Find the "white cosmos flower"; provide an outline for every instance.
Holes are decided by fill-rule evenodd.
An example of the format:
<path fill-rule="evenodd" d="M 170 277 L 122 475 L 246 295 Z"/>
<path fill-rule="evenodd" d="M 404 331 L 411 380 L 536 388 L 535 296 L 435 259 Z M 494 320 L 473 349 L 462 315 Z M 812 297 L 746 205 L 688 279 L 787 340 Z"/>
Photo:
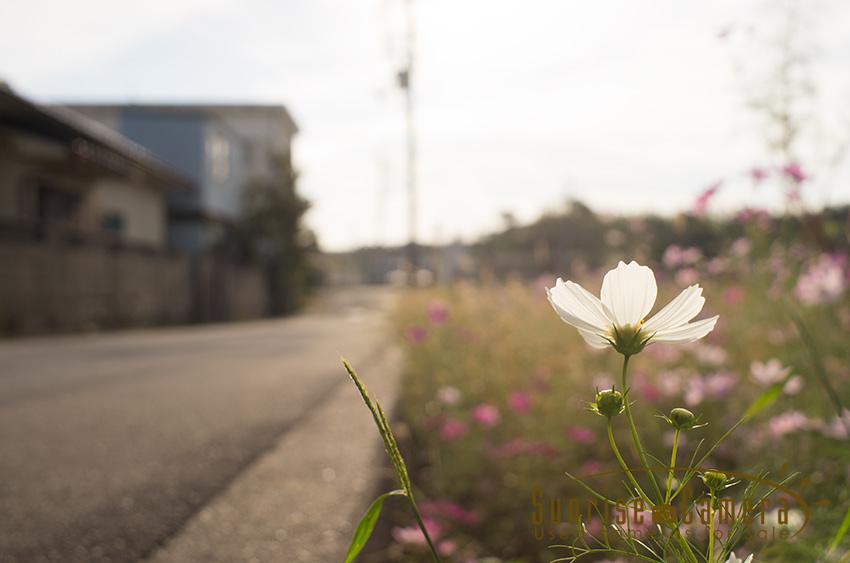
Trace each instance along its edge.
<path fill-rule="evenodd" d="M 645 319 L 653 307 L 657 296 L 657 284 L 652 270 L 633 261 L 628 264 L 620 261 L 617 267 L 604 276 L 600 297 L 596 297 L 575 282 L 558 279 L 555 286 L 546 290 L 551 304 L 563 321 L 577 328 L 584 340 L 593 347 L 602 348 L 610 345 L 625 355 L 637 354 L 650 342 L 691 342 L 706 336 L 714 327 L 718 317 L 690 322 L 702 309 L 706 298 L 702 297 L 702 288 L 697 284 L 690 286 L 649 319 Z"/>
<path fill-rule="evenodd" d="M 754 554 L 749 555 L 745 560 L 743 560 L 737 557 L 733 551 L 725 563 L 753 563 Z"/>

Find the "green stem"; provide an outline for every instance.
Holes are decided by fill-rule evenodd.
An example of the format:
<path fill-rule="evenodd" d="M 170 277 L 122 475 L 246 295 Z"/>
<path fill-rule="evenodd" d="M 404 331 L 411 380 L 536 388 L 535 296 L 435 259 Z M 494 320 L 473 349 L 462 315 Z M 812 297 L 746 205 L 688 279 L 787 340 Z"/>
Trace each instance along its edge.
<path fill-rule="evenodd" d="M 845 416 L 846 408 L 835 389 L 831 383 L 821 360 L 821 358 L 814 340 L 799 313 L 793 310 L 791 312 L 792 319 L 802 339 L 814 367 L 814 371 L 820 383 L 824 389 L 836 412 L 839 420 L 845 427 L 845 428 L 850 433 L 850 425 Z"/>
<path fill-rule="evenodd" d="M 666 488 L 664 504 L 668 504 L 670 500 L 670 496 L 672 492 L 672 484 L 677 458 L 677 452 L 680 430 L 678 427 L 675 431 L 672 449 L 671 459 Z"/>
<path fill-rule="evenodd" d="M 422 519 L 415 502 L 412 497 L 408 497 L 409 502 L 417 523 L 425 538 L 431 553 L 433 559 L 435 563 L 441 563 L 441 559 L 433 543 Z"/>
<path fill-rule="evenodd" d="M 616 458 L 622 469 L 626 475 L 629 481 L 636 490 L 640 497 L 652 507 L 652 503 L 648 498 L 636 480 L 622 457 L 616 444 L 613 432 L 612 421 L 609 416 L 607 424 L 607 432 L 609 443 Z"/>
<path fill-rule="evenodd" d="M 625 412 L 629 425 L 632 437 L 637 453 L 653 487 L 655 493 L 660 502 L 663 497 L 655 476 L 650 469 L 647 458 L 639 437 L 630 408 L 628 395 L 625 396 Z M 622 372 L 622 385 L 625 394 L 628 389 L 627 385 L 628 377 L 628 367 L 630 356 L 625 354 Z"/>
<path fill-rule="evenodd" d="M 700 563 L 693 551 L 687 539 L 683 537 L 677 525 L 674 524 L 674 535 L 686 554 L 693 563 Z"/>
<path fill-rule="evenodd" d="M 714 532 L 714 508 L 715 492 L 712 488 L 710 492 L 709 527 L 709 547 L 707 563 L 714 563 L 714 545 L 715 541 Z"/>

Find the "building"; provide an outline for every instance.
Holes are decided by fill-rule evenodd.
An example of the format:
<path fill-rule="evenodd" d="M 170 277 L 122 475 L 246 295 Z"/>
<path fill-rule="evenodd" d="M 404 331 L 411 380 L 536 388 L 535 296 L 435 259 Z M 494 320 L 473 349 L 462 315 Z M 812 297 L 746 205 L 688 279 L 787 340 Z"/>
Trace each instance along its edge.
<path fill-rule="evenodd" d="M 157 248 L 165 247 L 167 235 L 167 200 L 173 193 L 185 198 L 192 193 L 192 183 L 189 179 L 157 158 L 148 150 L 98 123 L 77 113 L 65 109 L 39 106 L 16 94 L 0 83 L 0 223 L 4 236 L 16 236 L 101 238 L 122 243 Z"/>
<path fill-rule="evenodd" d="M 90 104 L 64 106 L 96 120 L 146 148 L 192 181 L 198 187 L 196 191 L 171 194 L 168 200 L 169 243 L 175 247 L 196 254 L 202 253 L 214 245 L 228 228 L 241 214 L 245 187 L 252 182 L 272 182 L 291 166 L 291 145 L 298 128 L 285 107 L 272 105 L 175 105 L 155 104 L 97 105 Z"/>

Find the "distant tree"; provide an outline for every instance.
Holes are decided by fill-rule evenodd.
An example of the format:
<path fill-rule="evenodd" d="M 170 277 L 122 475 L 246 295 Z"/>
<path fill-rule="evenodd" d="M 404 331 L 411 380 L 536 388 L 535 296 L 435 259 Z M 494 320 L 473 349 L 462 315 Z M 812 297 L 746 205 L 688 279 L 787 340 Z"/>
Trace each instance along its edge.
<path fill-rule="evenodd" d="M 302 219 L 311 204 L 299 195 L 296 190 L 298 174 L 293 168 L 289 156 L 285 155 L 277 159 L 278 173 L 272 180 L 258 179 L 250 181 L 243 189 L 243 212 L 240 220 L 225 241 L 226 250 L 238 260 L 259 264 L 266 273 L 270 299 L 269 306 L 271 314 L 281 314 L 293 311 L 301 305 L 307 292 L 318 283 L 320 277 L 309 261 L 309 256 L 318 250 L 317 240 L 313 233 L 303 226 Z"/>

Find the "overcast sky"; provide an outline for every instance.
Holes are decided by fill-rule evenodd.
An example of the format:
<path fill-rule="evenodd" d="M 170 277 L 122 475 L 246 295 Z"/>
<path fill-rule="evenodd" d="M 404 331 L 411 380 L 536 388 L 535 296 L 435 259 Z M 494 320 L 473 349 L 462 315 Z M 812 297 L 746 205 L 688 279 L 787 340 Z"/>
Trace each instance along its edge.
<path fill-rule="evenodd" d="M 567 0 L 417 0 L 417 121 L 419 136 L 420 236 L 424 241 L 445 242 L 460 237 L 468 239 L 499 226 L 503 210 L 527 221 L 571 196 L 601 211 L 675 211 L 689 208 L 699 191 L 718 180 L 726 179 L 712 210 L 719 212 L 747 204 L 780 205 L 780 189 L 769 182 L 755 190 L 742 173 L 755 165 L 777 165 L 766 152 L 757 122 L 744 103 L 772 64 L 770 49 L 759 49 L 747 30 L 754 24 L 761 34 L 775 28 L 769 6 L 758 0 L 686 2 L 679 0 L 582 2 Z M 406 230 L 403 105 L 393 76 L 402 59 L 403 0 L 149 0 L 145 2 L 30 0 L 0 4 L 0 76 L 18 91 L 39 101 L 230 102 L 285 103 L 301 126 L 295 157 L 302 174 L 300 189 L 315 205 L 308 218 L 326 249 L 404 241 Z M 824 164 L 850 133 L 850 10 L 844 1 L 805 1 L 804 28 L 815 54 L 811 68 L 818 98 L 813 106 L 811 140 L 801 152 L 814 178 L 805 195 L 810 205 L 850 201 L 847 165 L 830 170 Z"/>

